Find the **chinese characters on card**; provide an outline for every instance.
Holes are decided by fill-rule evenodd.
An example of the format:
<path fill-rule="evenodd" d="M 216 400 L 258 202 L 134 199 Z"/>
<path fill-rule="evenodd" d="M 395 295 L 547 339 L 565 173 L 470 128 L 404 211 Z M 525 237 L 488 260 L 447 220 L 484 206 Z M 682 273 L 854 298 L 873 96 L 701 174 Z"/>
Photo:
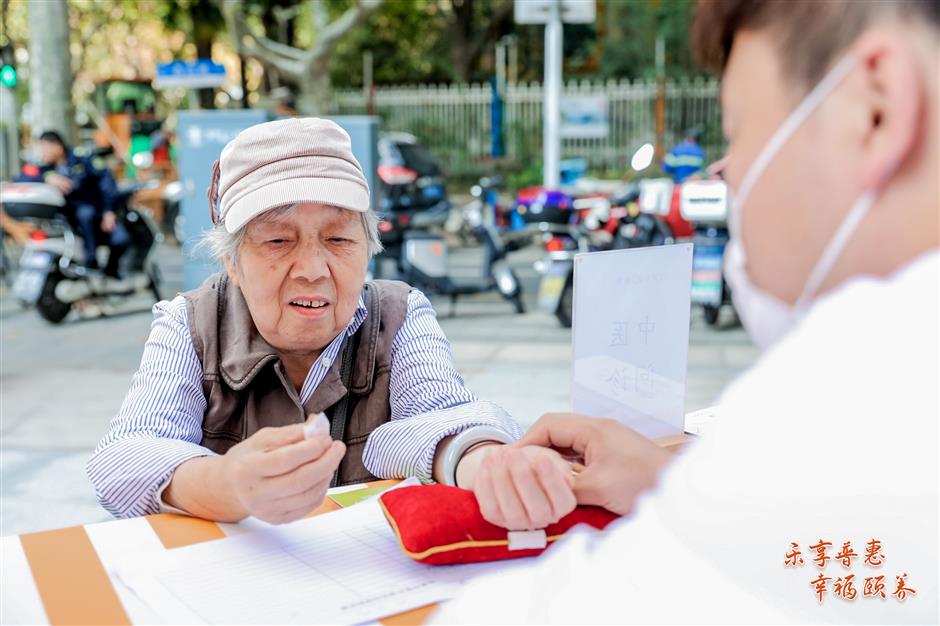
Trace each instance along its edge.
<path fill-rule="evenodd" d="M 631 367 L 619 361 L 612 361 L 608 371 L 604 378 L 613 397 L 626 401 L 634 394 L 649 398 L 655 396 L 654 379 L 656 369 L 653 363 Z M 651 334 L 655 332 L 655 322 L 650 320 L 649 315 L 644 315 L 640 321 L 633 323 L 626 321 L 613 321 L 610 339 L 608 347 L 612 349 L 621 347 L 626 348 L 630 346 L 631 328 L 635 331 L 632 335 L 638 337 L 641 344 L 645 346 L 649 344 Z"/>
<path fill-rule="evenodd" d="M 648 438 L 666 437 L 683 430 L 688 347 L 692 254 L 691 243 L 577 255 L 575 261 L 572 384 L 572 409 L 578 413 L 616 419 Z"/>

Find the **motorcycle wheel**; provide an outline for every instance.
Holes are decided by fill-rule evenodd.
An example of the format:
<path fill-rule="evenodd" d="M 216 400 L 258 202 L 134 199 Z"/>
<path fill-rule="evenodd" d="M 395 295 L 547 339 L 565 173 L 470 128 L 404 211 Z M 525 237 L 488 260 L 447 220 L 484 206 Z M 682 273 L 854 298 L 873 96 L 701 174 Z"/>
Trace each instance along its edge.
<path fill-rule="evenodd" d="M 525 307 L 522 296 L 521 284 L 515 272 L 511 268 L 509 272 L 515 284 L 515 289 L 510 293 L 503 293 L 502 296 L 513 303 L 515 310 L 517 314 L 525 314 Z"/>
<path fill-rule="evenodd" d="M 569 279 L 562 293 L 556 315 L 557 318 L 563 327 L 568 328 L 572 328 L 573 314 L 573 283 Z"/>
<path fill-rule="evenodd" d="M 159 268 L 156 264 L 153 264 L 149 272 L 149 276 L 150 280 L 149 287 L 153 296 L 154 296 L 156 302 L 159 302 L 163 300 L 160 289 L 160 285 L 162 281 L 161 274 Z"/>
<path fill-rule="evenodd" d="M 160 227 L 163 233 L 173 236 L 176 240 L 176 222 L 179 215 L 179 202 L 174 201 L 166 204 L 165 212 L 163 216 L 163 221 Z M 180 243 L 178 239 L 176 243 Z"/>
<path fill-rule="evenodd" d="M 55 293 L 56 287 L 63 278 L 61 274 L 57 272 L 51 272 L 47 277 L 40 295 L 36 303 L 37 310 L 41 317 L 52 324 L 57 324 L 63 321 L 71 309 L 71 303 L 63 302 L 57 298 Z"/>
<path fill-rule="evenodd" d="M 181 214 L 177 214 L 172 224 L 173 231 L 173 235 L 177 242 L 182 245 L 185 239 L 185 217 Z"/>
<path fill-rule="evenodd" d="M 704 316 L 705 320 L 708 325 L 713 327 L 717 326 L 720 312 L 720 307 L 713 306 L 709 305 L 703 305 Z"/>

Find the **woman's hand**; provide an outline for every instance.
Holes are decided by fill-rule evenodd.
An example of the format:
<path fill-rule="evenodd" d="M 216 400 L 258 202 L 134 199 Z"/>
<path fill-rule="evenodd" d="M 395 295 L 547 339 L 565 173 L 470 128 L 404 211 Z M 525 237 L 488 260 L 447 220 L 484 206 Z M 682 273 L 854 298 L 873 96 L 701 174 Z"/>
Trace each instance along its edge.
<path fill-rule="evenodd" d="M 225 461 L 224 473 L 233 497 L 245 514 L 276 524 L 286 523 L 302 518 L 322 503 L 334 472 L 343 458 L 345 446 L 341 441 L 332 441 L 327 434 L 318 434 L 310 439 L 304 439 L 302 429 L 298 427 L 264 428 L 231 449 L 222 457 Z"/>
<path fill-rule="evenodd" d="M 322 503 L 334 472 L 345 454 L 345 445 L 339 441 L 332 441 L 327 434 L 319 433 L 305 440 L 303 424 L 263 428 L 221 456 L 194 459 L 181 464 L 163 495 L 164 502 L 198 516 L 223 521 L 235 521 L 251 516 L 276 525 L 301 519 Z"/>
<path fill-rule="evenodd" d="M 574 480 L 570 465 L 556 452 L 547 448 L 535 446 L 519 446 L 487 445 L 475 448 L 466 454 L 457 466 L 457 481 L 460 486 L 474 491 L 484 518 L 491 523 L 512 530 L 530 530 L 541 529 L 559 520 L 575 508 L 576 500 L 573 492 Z"/>

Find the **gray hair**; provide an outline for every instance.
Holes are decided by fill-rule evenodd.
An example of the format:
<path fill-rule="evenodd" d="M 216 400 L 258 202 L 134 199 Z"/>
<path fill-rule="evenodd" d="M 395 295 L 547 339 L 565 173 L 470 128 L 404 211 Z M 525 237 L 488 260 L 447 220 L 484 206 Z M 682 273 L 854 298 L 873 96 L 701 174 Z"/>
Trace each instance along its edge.
<path fill-rule="evenodd" d="M 219 223 L 203 233 L 193 250 L 194 255 L 204 253 L 220 264 L 227 258 L 234 264 L 239 250 L 244 239 L 248 224 L 231 233 L 227 231 L 224 223 Z M 368 241 L 368 252 L 371 257 L 382 251 L 383 247 L 380 240 L 378 227 L 379 221 L 378 215 L 371 209 L 360 214 L 362 222 Z M 252 221 L 258 220 L 263 221 L 273 220 L 292 214 L 296 209 L 298 204 L 289 204 L 269 210 L 255 217 Z"/>

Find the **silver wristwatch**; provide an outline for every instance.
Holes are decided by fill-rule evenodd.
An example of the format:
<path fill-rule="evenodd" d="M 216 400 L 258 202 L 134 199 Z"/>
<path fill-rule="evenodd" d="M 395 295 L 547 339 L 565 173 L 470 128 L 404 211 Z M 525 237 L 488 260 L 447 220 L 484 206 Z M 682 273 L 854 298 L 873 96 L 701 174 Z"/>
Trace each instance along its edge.
<path fill-rule="evenodd" d="M 445 484 L 451 486 L 457 486 L 456 474 L 457 466 L 465 453 L 471 448 L 479 444 L 489 442 L 508 444 L 514 441 L 507 433 L 495 427 L 482 425 L 468 428 L 455 436 L 448 444 L 444 452 L 443 469 Z"/>

